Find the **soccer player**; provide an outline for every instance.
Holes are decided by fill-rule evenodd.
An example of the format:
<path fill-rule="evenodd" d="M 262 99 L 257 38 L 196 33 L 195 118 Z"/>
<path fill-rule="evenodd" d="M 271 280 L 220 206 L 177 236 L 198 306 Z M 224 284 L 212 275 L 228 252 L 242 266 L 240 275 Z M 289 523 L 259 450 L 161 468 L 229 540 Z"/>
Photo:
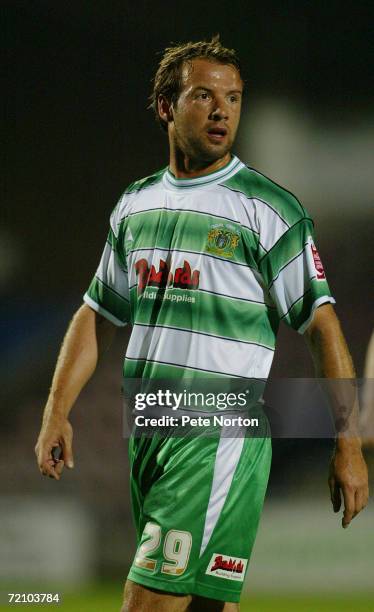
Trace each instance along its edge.
<path fill-rule="evenodd" d="M 133 325 L 124 363 L 124 378 L 159 379 L 266 379 L 272 362 L 278 325 L 282 321 L 303 335 L 310 348 L 319 377 L 354 378 L 353 365 L 336 315 L 322 264 L 315 246 L 312 221 L 295 196 L 239 160 L 231 151 L 239 123 L 244 85 L 237 55 L 214 38 L 209 42 L 188 43 L 166 49 L 155 76 L 151 104 L 170 144 L 169 166 L 128 186 L 111 215 L 109 234 L 98 270 L 69 328 L 60 353 L 36 448 L 40 473 L 59 480 L 64 466 L 73 467 L 72 429 L 67 417 L 83 386 L 94 372 L 97 360 L 113 338 L 116 326 Z M 187 610 L 238 611 L 240 595 L 258 525 L 269 474 L 271 451 L 269 437 L 184 437 L 132 435 L 130 442 L 132 502 L 138 542 L 137 551 L 125 586 L 123 612 L 181 612 Z M 367 472 L 352 411 L 337 437 L 329 481 L 334 510 L 339 511 L 342 493 L 344 500 L 343 528 L 368 503 Z M 63 451 L 59 460 L 53 453 L 57 446 Z"/>

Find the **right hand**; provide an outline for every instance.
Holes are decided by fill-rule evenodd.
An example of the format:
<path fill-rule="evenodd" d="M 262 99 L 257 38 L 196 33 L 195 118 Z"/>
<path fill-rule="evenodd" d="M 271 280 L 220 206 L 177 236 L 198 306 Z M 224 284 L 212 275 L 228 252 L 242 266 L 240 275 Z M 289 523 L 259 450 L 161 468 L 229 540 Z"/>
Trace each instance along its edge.
<path fill-rule="evenodd" d="M 61 476 L 64 466 L 72 469 L 74 466 L 72 448 L 72 442 L 73 432 L 71 424 L 66 418 L 62 417 L 51 416 L 42 426 L 35 449 L 38 464 L 41 474 L 59 480 Z M 53 456 L 54 449 L 60 449 L 60 454 L 58 458 Z"/>

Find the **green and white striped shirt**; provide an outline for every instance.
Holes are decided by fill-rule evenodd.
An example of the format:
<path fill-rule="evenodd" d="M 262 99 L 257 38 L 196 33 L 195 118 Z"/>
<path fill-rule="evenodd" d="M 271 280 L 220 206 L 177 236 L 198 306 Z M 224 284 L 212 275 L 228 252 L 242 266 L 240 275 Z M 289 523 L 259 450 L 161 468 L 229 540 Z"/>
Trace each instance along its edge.
<path fill-rule="evenodd" d="M 126 377 L 158 378 L 222 376 L 266 379 L 271 366 L 279 322 L 283 320 L 302 334 L 311 320 L 315 308 L 326 302 L 333 302 L 313 237 L 313 222 L 295 196 L 256 171 L 246 166 L 234 155 L 228 165 L 218 171 L 198 178 L 176 179 L 167 168 L 130 185 L 120 199 L 111 216 L 109 236 L 96 274 L 84 298 L 89 306 L 120 327 L 130 322 L 133 327 L 125 359 L 124 373 Z"/>

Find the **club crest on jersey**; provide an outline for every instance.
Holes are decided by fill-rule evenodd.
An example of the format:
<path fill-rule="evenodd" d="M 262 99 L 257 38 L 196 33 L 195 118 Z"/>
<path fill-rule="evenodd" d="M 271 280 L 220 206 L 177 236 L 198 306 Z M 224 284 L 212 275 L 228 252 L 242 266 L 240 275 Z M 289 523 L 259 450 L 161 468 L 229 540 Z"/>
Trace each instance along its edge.
<path fill-rule="evenodd" d="M 206 571 L 206 574 L 237 581 L 242 581 L 244 580 L 246 568 L 248 561 L 247 559 L 225 556 L 214 552 Z"/>
<path fill-rule="evenodd" d="M 207 238 L 206 250 L 207 252 L 225 257 L 232 257 L 237 246 L 239 245 L 240 233 L 233 225 L 227 224 L 216 224 L 211 226 Z"/>
<path fill-rule="evenodd" d="M 138 279 L 138 294 L 142 294 L 147 286 L 163 288 L 170 287 L 185 289 L 197 289 L 199 285 L 200 270 L 196 270 L 192 271 L 189 262 L 185 259 L 183 266 L 175 269 L 174 273 L 171 271 L 167 262 L 161 259 L 159 265 L 158 271 L 153 264 L 149 267 L 147 259 L 139 259 L 135 264 L 135 268 Z"/>

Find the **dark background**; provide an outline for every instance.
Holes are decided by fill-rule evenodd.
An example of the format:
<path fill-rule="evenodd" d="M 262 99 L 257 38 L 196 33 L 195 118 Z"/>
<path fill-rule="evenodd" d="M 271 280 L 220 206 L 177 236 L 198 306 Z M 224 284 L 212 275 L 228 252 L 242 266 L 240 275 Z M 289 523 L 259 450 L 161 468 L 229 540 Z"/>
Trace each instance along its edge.
<path fill-rule="evenodd" d="M 50 317 L 57 305 L 78 304 L 97 265 L 106 234 L 109 214 L 127 184 L 167 164 L 167 140 L 146 108 L 159 53 L 168 43 L 197 39 L 219 32 L 224 43 L 239 50 L 247 83 L 247 95 L 243 113 L 249 120 L 241 130 L 237 151 L 248 164 L 257 166 L 256 139 L 251 137 L 256 117 L 250 115 L 255 102 L 270 99 L 297 106 L 318 124 L 331 126 L 332 132 L 342 127 L 364 133 L 373 117 L 373 72 L 371 27 L 374 15 L 371 3 L 313 2 L 218 2 L 213 5 L 193 2 L 186 5 L 138 2 L 90 2 L 53 3 L 41 0 L 31 3 L 3 2 L 7 67 L 5 82 L 5 194 L 6 216 L 2 231 L 4 259 L 0 285 L 8 316 L 16 316 L 15 327 L 10 321 L 12 349 L 22 317 Z M 358 181 L 357 200 L 339 213 L 339 197 L 316 203 L 296 193 L 307 204 L 316 222 L 319 246 L 359 373 L 362 371 L 364 346 L 372 325 L 367 312 L 367 268 L 371 233 L 372 203 L 361 196 Z M 280 375 L 305 375 L 306 360 L 283 356 L 287 368 L 275 371 Z M 20 338 L 23 344 L 34 325 L 28 323 Z M 360 173 L 360 168 L 352 164 L 349 171 Z M 283 184 L 285 177 L 271 176 Z M 368 165 L 371 161 L 363 158 L 358 162 Z M 344 167 L 339 181 L 344 181 Z"/>
<path fill-rule="evenodd" d="M 167 140 L 146 108 L 159 53 L 171 42 L 201 39 L 219 32 L 224 45 L 237 48 L 242 60 L 247 86 L 240 137 L 235 150 L 243 160 L 293 190 L 301 175 L 306 177 L 299 195 L 316 221 L 317 239 L 340 317 L 358 372 L 362 375 L 366 347 L 373 324 L 369 285 L 372 255 L 373 211 L 367 167 L 373 162 L 366 153 L 373 144 L 373 3 L 318 1 L 179 3 L 68 1 L 61 3 L 37 0 L 33 2 L 2 2 L 6 68 L 4 78 L 4 216 L 0 231 L 0 286 L 3 327 L 0 352 L 2 358 L 1 381 L 4 403 L 0 419 L 3 434 L 1 475 L 6 492 L 12 494 L 21 475 L 25 492 L 48 495 L 51 483 L 39 480 L 32 451 L 57 352 L 67 323 L 80 302 L 98 263 L 107 232 L 109 214 L 127 184 L 168 164 Z M 79 490 L 79 496 L 111 514 L 115 496 L 119 524 L 125 515 L 130 525 L 121 425 L 120 376 L 125 330 L 77 405 L 73 418 L 77 438 L 76 450 L 81 466 L 60 485 L 62 494 Z M 327 442 L 302 444 L 296 441 L 276 446 L 272 490 L 279 493 L 284 488 L 290 496 L 305 480 L 305 461 L 311 478 L 325 481 L 325 466 L 331 446 Z M 272 376 L 309 376 L 314 372 L 302 339 L 290 331 L 282 328 Z M 265 139 L 269 150 L 279 147 L 280 156 L 270 163 L 260 137 L 270 125 L 257 119 L 268 104 L 279 104 L 285 111 L 295 109 L 301 125 L 308 122 L 310 142 L 299 132 L 278 141 L 278 130 Z M 325 151 L 331 147 L 331 164 L 337 166 L 324 197 L 315 151 Z M 283 174 L 285 158 L 301 144 L 312 160 L 301 170 L 290 158 L 287 173 Z M 106 500 L 98 493 L 97 486 L 109 494 Z M 105 462 L 116 465 L 116 471 L 105 469 Z M 109 551 L 105 562 L 110 568 L 111 558 Z M 334 150 L 339 154 L 339 163 L 334 162 Z M 322 165 L 328 178 L 328 164 Z"/>

